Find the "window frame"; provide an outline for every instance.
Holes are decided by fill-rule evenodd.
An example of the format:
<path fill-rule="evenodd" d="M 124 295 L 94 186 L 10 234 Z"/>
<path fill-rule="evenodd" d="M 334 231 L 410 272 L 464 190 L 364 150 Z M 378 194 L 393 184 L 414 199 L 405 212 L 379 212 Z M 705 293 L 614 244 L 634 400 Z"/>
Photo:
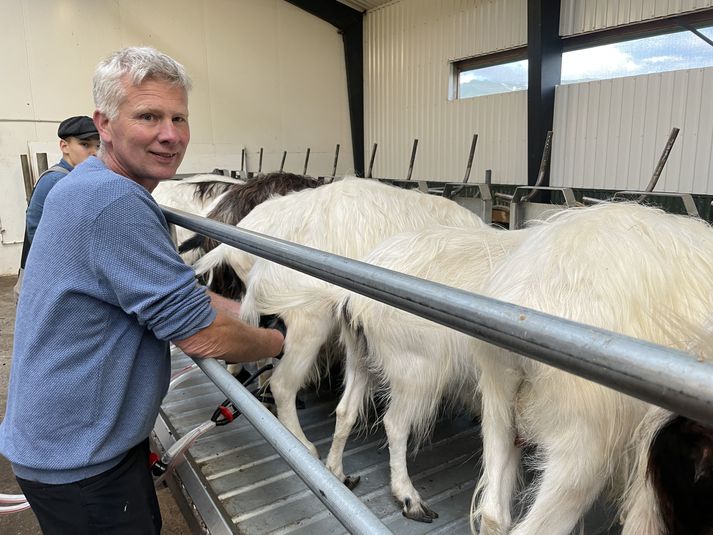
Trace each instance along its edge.
<path fill-rule="evenodd" d="M 611 44 L 622 43 L 628 41 L 674 33 L 682 30 L 692 32 L 698 37 L 706 41 L 694 31 L 702 27 L 713 25 L 713 8 L 692 13 L 651 20 L 569 36 L 560 37 L 563 53 Z M 512 63 L 528 59 L 528 45 L 521 45 L 507 49 L 473 56 L 457 60 L 451 62 L 450 70 L 451 76 L 450 85 L 451 89 L 450 100 L 461 100 L 459 79 L 461 73 L 468 71 Z"/>

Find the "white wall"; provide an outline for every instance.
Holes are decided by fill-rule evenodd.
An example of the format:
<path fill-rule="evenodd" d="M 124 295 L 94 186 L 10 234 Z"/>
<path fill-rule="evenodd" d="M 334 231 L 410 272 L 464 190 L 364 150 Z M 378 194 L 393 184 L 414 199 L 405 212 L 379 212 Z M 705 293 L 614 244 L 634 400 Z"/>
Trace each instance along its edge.
<path fill-rule="evenodd" d="M 713 0 L 561 0 L 560 35 L 565 36 L 573 35 L 625 25 L 687 12 L 713 7 Z"/>
<path fill-rule="evenodd" d="M 259 147 L 264 147 L 263 171 L 278 169 L 283 150 L 288 150 L 285 170 L 302 172 L 306 147 L 311 147 L 309 174 L 331 174 L 336 143 L 341 145 L 338 175 L 352 171 L 353 166 L 342 38 L 334 27 L 281 0 L 1 0 L 0 5 L 0 88 L 0 184 L 4 193 L 0 200 L 0 225 L 3 233 L 0 248 L 0 275 L 17 271 L 24 228 L 25 197 L 19 155 L 35 149 L 51 149 L 50 166 L 59 155 L 56 133 L 57 123 L 68 116 L 92 113 L 91 77 L 96 64 L 113 50 L 130 45 L 151 45 L 184 63 L 195 84 L 189 102 L 192 139 L 180 173 L 205 172 L 217 167 L 238 169 L 242 148 L 247 147 L 249 169 L 256 170 Z"/>
<path fill-rule="evenodd" d="M 647 186 L 673 127 L 678 127 L 680 131 L 655 190 L 660 191 L 713 194 L 713 67 L 654 74 L 562 86 L 557 88 L 556 96 L 551 185 L 589 188 L 641 190 Z"/>

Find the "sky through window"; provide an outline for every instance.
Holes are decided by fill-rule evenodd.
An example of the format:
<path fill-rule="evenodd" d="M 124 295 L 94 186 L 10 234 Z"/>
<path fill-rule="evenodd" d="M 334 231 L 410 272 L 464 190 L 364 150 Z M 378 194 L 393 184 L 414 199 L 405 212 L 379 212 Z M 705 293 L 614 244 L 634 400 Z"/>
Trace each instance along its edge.
<path fill-rule="evenodd" d="M 566 84 L 669 71 L 713 66 L 713 47 L 688 30 L 674 33 L 566 52 L 562 55 L 562 83 Z M 527 59 L 500 65 L 460 72 L 458 77 L 459 97 L 465 98 L 527 89 Z M 710 39 L 713 39 L 713 25 L 698 30 Z"/>

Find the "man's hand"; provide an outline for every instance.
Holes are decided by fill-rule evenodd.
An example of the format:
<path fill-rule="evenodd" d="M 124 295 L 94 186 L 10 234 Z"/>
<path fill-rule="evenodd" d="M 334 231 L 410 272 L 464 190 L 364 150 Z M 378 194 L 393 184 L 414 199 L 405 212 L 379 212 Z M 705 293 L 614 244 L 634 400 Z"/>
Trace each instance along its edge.
<path fill-rule="evenodd" d="M 280 319 L 276 316 L 276 328 L 263 328 L 251 326 L 239 319 L 240 303 L 208 292 L 211 298 L 213 307 L 217 313 L 216 317 L 212 324 L 193 335 L 183 340 L 173 340 L 173 343 L 189 356 L 196 358 L 215 358 L 224 360 L 229 363 L 247 362 L 276 357 L 282 353 L 286 329 Z M 283 325 L 281 329 L 277 325 Z"/>
<path fill-rule="evenodd" d="M 265 315 L 260 317 L 259 326 L 268 329 L 273 329 L 278 331 L 282 334 L 283 338 L 286 338 L 287 328 L 285 324 L 279 316 L 275 315 Z M 281 358 L 283 354 L 284 350 L 284 342 L 283 345 L 283 350 L 274 358 Z"/>

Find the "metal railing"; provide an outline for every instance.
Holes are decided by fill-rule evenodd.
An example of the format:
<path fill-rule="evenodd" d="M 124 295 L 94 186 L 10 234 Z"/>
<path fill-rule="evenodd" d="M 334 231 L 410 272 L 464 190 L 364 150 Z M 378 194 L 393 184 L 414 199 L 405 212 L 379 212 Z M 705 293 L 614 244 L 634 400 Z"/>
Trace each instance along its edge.
<path fill-rule="evenodd" d="M 312 456 L 304 445 L 286 429 L 266 407 L 244 387 L 218 362 L 212 359 L 193 359 L 196 363 L 216 385 L 235 405 L 257 430 L 285 460 L 295 472 L 345 527 L 350 533 L 364 535 L 392 533 L 381 522 L 377 516 L 361 501 L 317 459 Z"/>
<path fill-rule="evenodd" d="M 713 425 L 713 363 L 699 361 L 690 354 L 602 329 L 577 323 L 537 311 L 396 272 L 189 214 L 178 210 L 163 208 L 168 220 L 256 255 L 330 282 L 507 349 L 604 385 L 709 425 Z"/>
<path fill-rule="evenodd" d="M 699 361 L 690 354 L 597 328 L 585 325 L 389 270 L 189 214 L 178 210 L 162 207 L 167 220 L 259 256 L 402 309 L 464 333 L 596 382 L 709 425 L 713 425 L 713 363 Z M 313 490 L 320 487 L 307 474 L 301 475 Z M 286 456 L 286 461 L 297 471 L 296 465 L 302 462 Z M 346 521 L 317 493 L 341 521 Z"/>

